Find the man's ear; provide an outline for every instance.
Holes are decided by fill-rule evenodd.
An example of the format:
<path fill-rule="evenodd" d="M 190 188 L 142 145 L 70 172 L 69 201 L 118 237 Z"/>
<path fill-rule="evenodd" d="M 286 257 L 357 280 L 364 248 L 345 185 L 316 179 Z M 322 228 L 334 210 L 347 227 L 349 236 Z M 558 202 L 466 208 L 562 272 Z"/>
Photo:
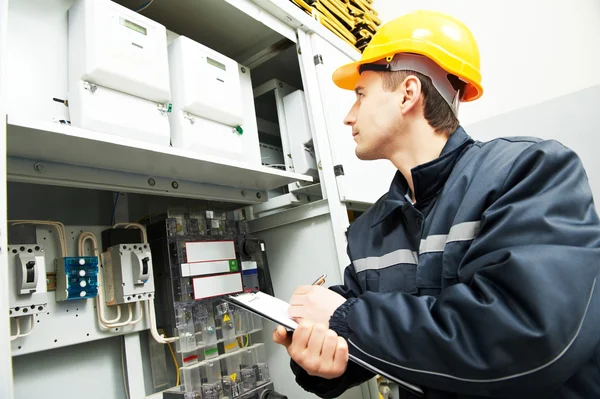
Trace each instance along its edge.
<path fill-rule="evenodd" d="M 401 105 L 401 110 L 404 115 L 415 109 L 415 107 L 419 104 L 421 96 L 421 82 L 417 77 L 413 75 L 408 75 L 404 80 L 400 87 L 403 98 Z"/>

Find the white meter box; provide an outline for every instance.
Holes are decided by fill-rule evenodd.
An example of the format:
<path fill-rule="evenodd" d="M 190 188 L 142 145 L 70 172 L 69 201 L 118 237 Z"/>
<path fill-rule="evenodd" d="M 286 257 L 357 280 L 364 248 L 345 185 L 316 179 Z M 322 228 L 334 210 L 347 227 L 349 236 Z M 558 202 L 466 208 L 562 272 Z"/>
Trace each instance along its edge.
<path fill-rule="evenodd" d="M 173 111 L 169 116 L 173 146 L 256 166 L 260 166 L 260 150 L 258 146 L 258 134 L 254 112 L 252 88 L 249 69 L 239 65 L 233 60 L 211 49 L 184 36 L 180 36 L 169 45 L 168 52 L 172 94 Z"/>
<path fill-rule="evenodd" d="M 75 0 L 68 13 L 69 22 L 69 107 L 72 125 L 141 140 L 169 145 L 169 128 L 166 113 L 170 99 L 170 89 L 166 34 L 166 27 L 109 0 Z"/>
<path fill-rule="evenodd" d="M 151 251 L 149 244 L 123 244 L 110 247 L 107 251 L 102 254 L 103 274 L 103 278 L 106 300 L 107 305 L 130 303 L 141 301 L 153 298 L 155 290 L 154 284 Z"/>

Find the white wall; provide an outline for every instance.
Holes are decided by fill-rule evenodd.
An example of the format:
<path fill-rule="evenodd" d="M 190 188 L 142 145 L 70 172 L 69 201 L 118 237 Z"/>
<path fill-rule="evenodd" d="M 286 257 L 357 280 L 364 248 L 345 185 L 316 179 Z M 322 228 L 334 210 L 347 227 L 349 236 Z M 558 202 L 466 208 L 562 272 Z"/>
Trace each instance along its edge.
<path fill-rule="evenodd" d="M 596 0 L 516 0 L 494 1 L 468 0 L 424 0 L 407 2 L 396 0 L 375 0 L 373 5 L 384 22 L 415 9 L 430 9 L 450 14 L 465 23 L 475 35 L 480 51 L 484 90 L 483 97 L 472 103 L 462 104 L 460 115 L 461 123 L 465 125 L 526 106 L 568 94 L 600 83 L 600 1 Z"/>

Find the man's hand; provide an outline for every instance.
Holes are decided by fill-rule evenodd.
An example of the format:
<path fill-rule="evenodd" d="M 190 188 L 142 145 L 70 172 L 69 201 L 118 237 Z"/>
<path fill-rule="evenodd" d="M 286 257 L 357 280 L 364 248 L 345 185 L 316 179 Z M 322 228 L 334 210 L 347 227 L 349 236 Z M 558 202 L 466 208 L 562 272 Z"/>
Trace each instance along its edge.
<path fill-rule="evenodd" d="M 346 300 L 344 297 L 322 286 L 300 286 L 295 291 L 290 301 L 289 316 L 297 322 L 304 320 L 308 320 L 317 323 L 322 323 L 328 326 L 329 320 L 337 308 L 343 304 Z"/>
<path fill-rule="evenodd" d="M 292 337 L 288 336 L 287 330 L 283 327 L 279 326 L 273 333 L 273 341 L 286 347 L 288 353 L 292 359 L 310 375 L 330 379 L 336 378 L 340 376 L 345 372 L 348 362 L 348 346 L 346 340 L 339 336 L 333 331 L 328 329 L 326 325 L 321 323 L 315 323 L 308 321 L 301 321 Z"/>

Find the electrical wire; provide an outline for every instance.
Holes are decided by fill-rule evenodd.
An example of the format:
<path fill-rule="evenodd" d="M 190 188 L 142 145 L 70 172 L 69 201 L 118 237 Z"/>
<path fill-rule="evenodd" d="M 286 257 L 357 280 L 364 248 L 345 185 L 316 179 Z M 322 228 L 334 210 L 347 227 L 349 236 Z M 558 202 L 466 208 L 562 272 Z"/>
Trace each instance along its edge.
<path fill-rule="evenodd" d="M 94 256 L 98 257 L 100 269 L 98 273 L 98 293 L 96 297 L 97 319 L 99 325 L 105 329 L 115 328 L 121 325 L 117 325 L 122 316 L 122 313 L 120 305 L 116 305 L 117 313 L 116 319 L 107 319 L 105 315 L 105 311 L 104 288 L 102 267 L 100 263 L 101 261 L 99 254 L 99 245 L 96 236 L 90 232 L 84 232 L 79 236 L 78 243 L 78 256 L 85 256 L 85 250 L 84 245 L 87 240 L 91 240 L 94 253 Z M 133 316 L 130 308 L 130 322 Z"/>
<path fill-rule="evenodd" d="M 148 304 L 148 310 L 150 321 L 150 330 L 153 337 L 158 343 L 165 344 L 176 341 L 180 338 L 178 337 L 166 338 L 162 335 L 158 333 L 156 323 L 156 313 L 153 299 L 150 299 L 146 301 Z"/>
<path fill-rule="evenodd" d="M 35 315 L 31 314 L 29 320 L 30 318 L 30 328 L 28 332 L 20 335 L 19 337 L 25 337 L 31 335 L 31 334 L 33 331 L 35 325 L 34 320 L 34 316 Z M 18 319 L 17 321 L 19 323 L 20 323 Z"/>
<path fill-rule="evenodd" d="M 16 320 L 16 329 L 17 331 L 15 336 L 11 335 L 10 337 L 10 341 L 13 341 L 19 338 L 20 336 L 20 326 L 19 317 L 15 317 L 14 319 Z M 12 321 L 13 317 L 8 320 Z"/>
<path fill-rule="evenodd" d="M 19 338 L 21 338 L 29 336 L 33 331 L 35 325 L 34 320 L 34 315 L 30 313 L 29 318 L 30 322 L 30 326 L 29 331 L 25 333 L 21 333 L 20 318 L 22 316 L 16 317 L 14 318 L 16 322 L 16 335 L 10 335 L 10 341 L 13 341 Z M 12 318 L 8 321 L 12 320 Z"/>
<path fill-rule="evenodd" d="M 146 227 L 138 223 L 128 222 L 125 223 L 118 223 L 113 225 L 113 228 L 117 228 L 122 227 L 127 228 L 134 227 L 140 229 L 143 243 L 147 244 L 148 243 L 147 236 Z"/>
<path fill-rule="evenodd" d="M 115 214 L 117 206 L 118 201 L 120 194 L 121 193 L 117 192 L 116 195 L 113 207 L 113 209 L 110 224 L 112 225 L 114 222 Z"/>
<path fill-rule="evenodd" d="M 171 354 L 175 367 L 176 373 L 176 386 L 180 386 L 180 374 L 179 365 L 176 359 L 176 356 L 173 350 L 171 343 L 167 343 L 167 345 Z M 164 335 L 164 330 L 160 330 L 163 335 Z"/>
<path fill-rule="evenodd" d="M 135 10 L 134 11 L 139 13 L 140 12 L 144 10 L 150 6 L 154 1 L 155 0 L 150 0 L 143 4 Z"/>
<path fill-rule="evenodd" d="M 52 226 L 56 229 L 58 233 L 61 250 L 61 257 L 67 257 L 66 233 L 64 225 L 60 222 L 43 220 L 10 220 L 7 222 L 13 225 L 25 224 L 42 225 L 48 225 Z"/>
<path fill-rule="evenodd" d="M 123 335 L 121 342 L 121 360 L 124 390 L 126 398 L 129 399 L 129 394 L 127 381 L 125 369 L 125 338 Z"/>

